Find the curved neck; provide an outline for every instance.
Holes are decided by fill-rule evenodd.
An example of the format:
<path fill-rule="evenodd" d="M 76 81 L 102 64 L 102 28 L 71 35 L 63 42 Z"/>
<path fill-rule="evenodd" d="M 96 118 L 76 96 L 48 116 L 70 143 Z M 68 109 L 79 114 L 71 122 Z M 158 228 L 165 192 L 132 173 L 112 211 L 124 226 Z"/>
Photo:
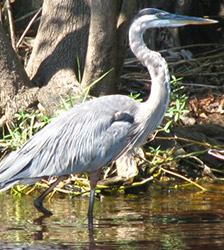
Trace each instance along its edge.
<path fill-rule="evenodd" d="M 150 22 L 148 23 L 142 22 L 136 19 L 132 24 L 129 30 L 129 41 L 130 47 L 133 52 L 138 59 L 148 70 L 151 77 L 152 84 L 151 85 L 151 90 L 150 95 L 147 100 L 143 105 L 148 111 L 148 117 L 154 118 L 159 125 L 166 111 L 169 100 L 170 88 L 170 83 L 169 85 L 170 78 L 167 64 L 165 60 L 160 53 L 151 50 L 147 48 L 143 40 L 143 34 L 146 29 L 150 28 Z"/>

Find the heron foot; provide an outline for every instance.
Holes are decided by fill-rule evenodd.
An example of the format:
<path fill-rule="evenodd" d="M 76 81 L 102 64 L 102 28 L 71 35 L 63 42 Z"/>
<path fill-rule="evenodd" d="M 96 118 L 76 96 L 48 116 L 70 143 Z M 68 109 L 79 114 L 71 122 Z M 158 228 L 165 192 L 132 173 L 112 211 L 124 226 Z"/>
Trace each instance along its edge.
<path fill-rule="evenodd" d="M 43 202 L 38 199 L 37 198 L 34 202 L 34 206 L 36 207 L 39 212 L 41 212 L 46 216 L 52 216 L 53 214 L 53 213 L 45 208 L 44 207 L 42 203 Z"/>

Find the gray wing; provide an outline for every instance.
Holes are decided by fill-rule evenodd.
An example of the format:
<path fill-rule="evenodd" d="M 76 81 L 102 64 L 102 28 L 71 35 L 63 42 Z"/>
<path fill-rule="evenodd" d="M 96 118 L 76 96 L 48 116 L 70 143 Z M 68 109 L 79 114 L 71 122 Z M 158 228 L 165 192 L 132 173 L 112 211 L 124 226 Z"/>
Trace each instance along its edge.
<path fill-rule="evenodd" d="M 31 183 L 35 182 L 39 179 L 48 176 L 56 176 L 81 173 L 87 171 L 93 171 L 116 159 L 127 147 L 134 136 L 134 128 L 136 127 L 134 114 L 138 111 L 138 103 L 129 98 L 122 96 L 108 96 L 99 98 L 76 107 L 67 112 L 45 127 L 32 138 L 19 150 L 9 155 L 0 167 L 0 183 L 4 184 L 11 183 L 11 187 L 14 182 Z"/>

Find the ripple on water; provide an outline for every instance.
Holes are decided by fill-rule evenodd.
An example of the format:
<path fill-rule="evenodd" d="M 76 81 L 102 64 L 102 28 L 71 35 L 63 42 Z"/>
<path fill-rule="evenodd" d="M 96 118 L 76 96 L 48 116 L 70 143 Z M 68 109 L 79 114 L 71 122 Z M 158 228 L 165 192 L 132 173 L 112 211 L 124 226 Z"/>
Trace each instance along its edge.
<path fill-rule="evenodd" d="M 224 200 L 222 194 L 199 193 L 194 190 L 187 190 L 164 192 L 164 190 L 152 189 L 149 193 L 142 195 L 124 195 L 109 196 L 105 197 L 102 202 L 98 201 L 95 202 L 95 209 L 94 230 L 89 232 L 86 214 L 88 206 L 88 197 L 78 198 L 72 200 L 67 197 L 61 198 L 56 196 L 51 200 L 45 201 L 45 206 L 54 212 L 54 216 L 43 219 L 33 206 L 33 197 L 29 196 L 19 198 L 6 194 L 0 196 L 0 249 L 110 249 L 214 249 L 224 249 L 224 213 L 222 209 L 224 206 Z"/>

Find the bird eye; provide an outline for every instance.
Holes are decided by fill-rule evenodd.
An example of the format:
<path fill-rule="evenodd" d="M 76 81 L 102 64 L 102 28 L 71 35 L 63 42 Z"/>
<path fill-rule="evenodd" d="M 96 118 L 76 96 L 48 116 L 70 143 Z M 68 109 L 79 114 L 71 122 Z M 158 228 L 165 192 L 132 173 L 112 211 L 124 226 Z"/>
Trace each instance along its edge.
<path fill-rule="evenodd" d="M 156 17 L 160 19 L 162 16 L 159 12 L 156 16 L 158 16 Z"/>

